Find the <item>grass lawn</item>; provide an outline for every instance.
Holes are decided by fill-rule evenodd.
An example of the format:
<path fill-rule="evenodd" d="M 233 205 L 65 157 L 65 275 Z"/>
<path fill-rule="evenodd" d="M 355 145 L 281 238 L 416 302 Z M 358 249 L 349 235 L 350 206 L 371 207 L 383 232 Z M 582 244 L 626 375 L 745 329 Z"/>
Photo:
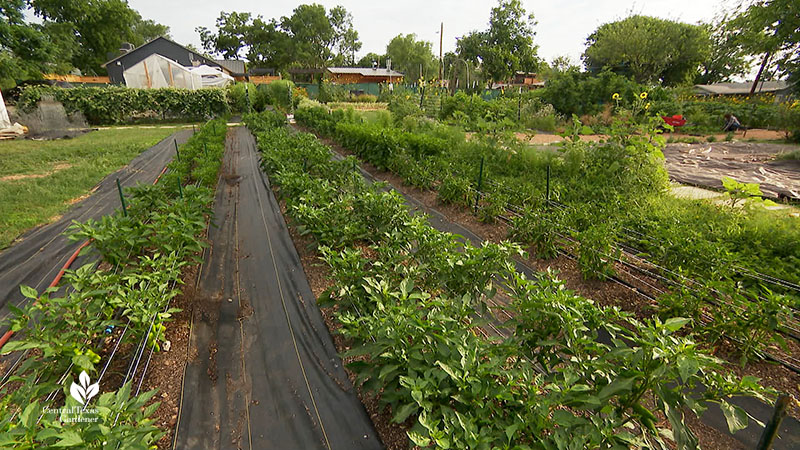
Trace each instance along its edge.
<path fill-rule="evenodd" d="M 0 141 L 0 249 L 5 248 L 19 234 L 32 227 L 49 222 L 69 208 L 70 201 L 85 195 L 104 177 L 122 167 L 139 154 L 177 130 L 153 128 L 103 129 L 85 134 L 73 139 L 46 141 L 18 140 L 10 141 Z"/>

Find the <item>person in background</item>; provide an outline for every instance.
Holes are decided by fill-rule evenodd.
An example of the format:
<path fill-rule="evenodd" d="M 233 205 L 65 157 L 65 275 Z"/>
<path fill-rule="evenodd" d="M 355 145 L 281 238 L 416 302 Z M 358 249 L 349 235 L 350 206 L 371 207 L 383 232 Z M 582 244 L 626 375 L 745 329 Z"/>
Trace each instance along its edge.
<path fill-rule="evenodd" d="M 739 130 L 743 128 L 739 120 L 733 115 L 729 113 L 725 113 L 724 117 L 726 121 L 723 131 L 728 132 L 734 132 Z"/>

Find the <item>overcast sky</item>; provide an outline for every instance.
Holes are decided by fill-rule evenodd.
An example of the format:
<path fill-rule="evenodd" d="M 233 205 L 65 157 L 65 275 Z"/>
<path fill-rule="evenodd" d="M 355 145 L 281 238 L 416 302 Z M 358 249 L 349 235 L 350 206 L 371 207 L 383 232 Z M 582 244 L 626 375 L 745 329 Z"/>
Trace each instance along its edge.
<path fill-rule="evenodd" d="M 537 21 L 535 43 L 539 45 L 539 55 L 550 61 L 554 56 L 567 55 L 577 64 L 580 60 L 586 37 L 601 24 L 623 18 L 633 13 L 649 15 L 692 23 L 711 20 L 722 11 L 728 0 L 569 0 L 541 2 L 522 0 L 526 11 L 534 13 Z M 363 44 L 360 56 L 369 52 L 384 53 L 387 43 L 398 34 L 414 33 L 422 39 L 434 42 L 434 53 L 438 53 L 439 27 L 444 22 L 443 52 L 454 50 L 456 38 L 474 30 L 486 30 L 490 11 L 497 1 L 457 0 L 405 0 L 401 1 L 359 0 L 315 1 L 329 8 L 340 4 L 353 14 L 355 27 Z M 213 27 L 221 10 L 247 12 L 270 18 L 290 15 L 293 9 L 304 2 L 277 0 L 129 0 L 129 4 L 143 16 L 169 26 L 173 39 L 182 44 L 193 44 L 201 49 L 198 34 L 194 31 L 197 26 Z"/>

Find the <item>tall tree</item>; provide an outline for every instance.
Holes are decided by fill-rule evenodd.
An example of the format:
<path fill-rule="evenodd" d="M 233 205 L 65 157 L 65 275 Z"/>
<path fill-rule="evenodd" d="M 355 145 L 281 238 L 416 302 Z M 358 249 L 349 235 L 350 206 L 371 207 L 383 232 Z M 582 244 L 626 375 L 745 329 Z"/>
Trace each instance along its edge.
<path fill-rule="evenodd" d="M 335 62 L 338 64 L 355 65 L 355 53 L 361 49 L 362 43 L 360 42 L 358 33 L 355 29 L 352 22 L 353 18 L 351 13 L 341 6 L 336 6 L 329 11 L 328 16 L 334 31 L 334 39 L 333 46 L 336 51 Z"/>
<path fill-rule="evenodd" d="M 324 7 L 318 4 L 302 5 L 295 8 L 291 16 L 281 18 L 281 27 L 292 39 L 292 49 L 294 56 L 294 62 L 299 66 L 311 68 L 324 68 L 333 55 L 332 48 L 336 40 L 336 34 Z"/>
<path fill-rule="evenodd" d="M 692 80 L 697 73 L 701 62 L 709 58 L 711 50 L 711 42 L 708 31 L 704 27 L 646 16 L 636 15 L 622 20 L 602 25 L 587 38 L 587 47 L 583 56 L 584 62 L 589 72 L 598 72 L 605 68 L 621 74 L 630 76 L 639 82 L 662 82 L 668 85 L 674 85 Z"/>
<path fill-rule="evenodd" d="M 357 61 L 355 65 L 357 67 L 362 67 L 369 68 L 373 67 L 373 64 L 376 63 L 382 67 L 385 65 L 386 57 L 385 55 L 381 55 L 371 52 L 370 52 Z"/>
<path fill-rule="evenodd" d="M 410 83 L 415 82 L 421 78 L 429 79 L 438 76 L 438 61 L 434 56 L 432 50 L 432 43 L 426 41 L 418 40 L 415 34 L 400 34 L 391 40 L 387 46 L 386 54 L 386 58 L 391 59 L 392 68 L 404 73 L 405 80 Z"/>
<path fill-rule="evenodd" d="M 745 5 L 726 23 L 726 27 L 738 37 L 738 42 L 744 49 L 752 54 L 765 54 L 763 61 L 767 62 L 772 61 L 779 76 L 787 77 L 795 82 L 796 89 L 800 93 L 800 3 L 796 0 L 757 0 Z"/>
<path fill-rule="evenodd" d="M 230 59 L 239 59 L 243 56 L 241 51 L 248 46 L 248 42 L 253 31 L 253 21 L 250 13 L 233 12 L 229 13 L 222 11 L 216 21 L 217 32 L 215 33 L 205 27 L 198 27 L 194 30 L 199 33 L 202 46 L 209 53 L 221 55 L 225 58 Z"/>
<path fill-rule="evenodd" d="M 732 77 L 745 75 L 750 70 L 751 64 L 748 58 L 748 52 L 738 43 L 738 34 L 724 26 L 724 20 L 715 25 L 709 24 L 703 24 L 709 34 L 711 41 L 711 49 L 709 57 L 701 63 L 700 71 L 693 81 L 697 84 L 707 84 L 730 81 Z"/>
<path fill-rule="evenodd" d="M 143 19 L 138 12 L 135 12 L 135 17 L 131 32 L 131 44 L 138 46 L 159 37 L 170 37 L 170 27 L 156 22 L 149 19 Z"/>
<path fill-rule="evenodd" d="M 297 6 L 291 16 L 267 20 L 260 16 L 253 16 L 249 13 L 234 12 L 228 13 L 222 11 L 216 21 L 216 30 L 212 31 L 204 27 L 196 28 L 204 48 L 209 53 L 220 55 L 226 58 L 245 58 L 252 64 L 263 67 L 271 67 L 282 70 L 292 65 L 310 68 L 323 68 L 333 64 L 352 64 L 355 52 L 362 48 L 357 33 L 352 24 L 352 16 L 344 7 L 337 6 L 328 11 L 321 5 L 314 4 Z"/>
<path fill-rule="evenodd" d="M 89 74 L 96 74 L 105 72 L 100 66 L 108 59 L 108 55 L 114 53 L 119 49 L 122 42 L 134 40 L 133 28 L 140 16 L 122 0 L 99 0 L 71 1 L 67 2 L 60 0 L 30 0 L 30 5 L 36 15 L 46 21 L 65 24 L 69 24 L 72 28 L 74 37 L 79 46 L 73 53 L 72 64 L 83 72 Z"/>
<path fill-rule="evenodd" d="M 461 57 L 481 64 L 483 70 L 492 81 L 505 81 L 511 78 L 516 71 L 536 71 L 539 63 L 537 52 L 538 46 L 534 45 L 533 39 L 535 35 L 533 28 L 536 24 L 533 14 L 527 14 L 519 0 L 499 0 L 498 5 L 491 10 L 488 31 L 473 31 L 457 42 L 457 51 Z"/>
<path fill-rule="evenodd" d="M 43 28 L 39 25 L 26 23 L 24 16 L 26 5 L 25 0 L 0 0 L 0 90 L 12 87 L 20 80 L 39 77 L 55 59 L 57 48 Z"/>

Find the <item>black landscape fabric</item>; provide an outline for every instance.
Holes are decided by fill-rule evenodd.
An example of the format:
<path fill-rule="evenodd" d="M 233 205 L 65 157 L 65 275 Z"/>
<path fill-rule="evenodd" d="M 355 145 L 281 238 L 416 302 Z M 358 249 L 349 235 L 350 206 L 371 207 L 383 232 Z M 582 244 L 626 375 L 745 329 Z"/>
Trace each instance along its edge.
<path fill-rule="evenodd" d="M 226 152 L 216 196 L 213 225 L 209 231 L 210 248 L 206 251 L 194 301 L 190 345 L 196 357 L 187 365 L 174 447 L 180 449 L 242 448 L 247 449 L 382 449 L 371 421 L 348 380 L 310 288 L 277 202 L 260 167 L 254 139 L 244 127 L 229 130 Z"/>
<path fill-rule="evenodd" d="M 388 182 L 385 190 L 393 190 L 402 195 L 406 204 L 413 214 L 426 214 L 430 225 L 438 230 L 455 234 L 456 239 L 462 242 L 470 242 L 474 245 L 481 245 L 482 239 L 470 230 L 459 224 L 452 222 L 443 214 L 434 208 L 430 208 L 410 195 L 405 194 Z M 792 417 L 786 417 L 781 424 L 778 436 L 773 445 L 774 450 L 787 450 L 800 448 L 800 422 Z M 773 407 L 755 398 L 749 397 L 735 397 L 728 400 L 746 410 L 748 414 L 764 424 L 768 421 L 773 411 Z M 754 420 L 750 420 L 747 428 L 739 431 L 732 436 L 746 448 L 755 448 L 764 428 Z M 726 434 L 728 433 L 727 423 L 724 415 L 717 404 L 707 404 L 708 408 L 701 418 L 702 422 Z M 535 277 L 536 271 L 519 260 L 515 261 L 517 271 L 529 278 Z M 370 183 L 377 181 L 371 174 L 359 166 L 359 173 Z M 489 318 L 494 327 L 502 328 L 504 325 L 495 318 Z M 608 337 L 601 335 L 599 339 L 609 345 Z M 333 157 L 337 159 L 344 158 L 339 154 L 334 152 Z M 698 389 L 704 389 L 701 385 Z"/>
<path fill-rule="evenodd" d="M 139 155 L 123 168 L 109 175 L 100 182 L 89 197 L 77 203 L 71 208 L 57 221 L 31 230 L 25 233 L 11 246 L 0 252 L 0 320 L 9 316 L 8 304 L 17 305 L 24 299 L 19 290 L 19 285 L 28 285 L 40 292 L 48 287 L 62 267 L 82 242 L 70 241 L 63 233 L 74 221 L 83 222 L 89 219 L 98 219 L 113 212 L 121 207 L 116 182 L 118 178 L 123 188 L 133 186 L 139 183 L 152 184 L 175 154 L 174 140 L 183 145 L 193 132 L 187 130 L 182 130 L 171 135 Z M 96 257 L 90 253 L 80 256 L 70 267 L 74 269 Z M 0 335 L 9 328 L 5 321 L 0 321 Z"/>

